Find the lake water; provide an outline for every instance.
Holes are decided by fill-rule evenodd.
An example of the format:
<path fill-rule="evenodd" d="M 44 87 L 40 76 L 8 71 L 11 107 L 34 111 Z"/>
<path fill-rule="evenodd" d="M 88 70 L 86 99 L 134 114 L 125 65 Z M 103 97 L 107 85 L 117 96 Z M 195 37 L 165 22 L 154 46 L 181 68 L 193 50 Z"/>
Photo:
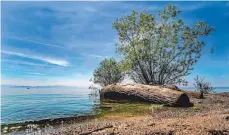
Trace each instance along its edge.
<path fill-rule="evenodd" d="M 229 87 L 215 87 L 214 86 L 213 91 L 217 93 L 224 92 L 229 92 Z M 181 89 L 188 90 L 194 91 L 196 89 L 193 87 L 186 87 Z"/>
<path fill-rule="evenodd" d="M 89 97 L 90 90 L 86 89 L 80 89 L 76 87 L 52 87 L 32 88 L 28 89 L 25 87 L 16 87 L 2 86 L 1 94 L 1 124 L 6 124 L 38 120 L 46 119 L 67 117 L 85 115 L 91 114 L 95 113 L 94 109 L 97 104 L 99 104 L 99 99 L 93 99 Z M 215 90 L 217 92 L 229 92 L 229 87 L 216 87 Z M 193 90 L 193 88 L 183 88 L 189 90 Z"/>
<path fill-rule="evenodd" d="M 81 89 L 74 87 L 59 87 L 37 88 L 29 88 L 31 89 L 24 88 L 6 87 L 2 87 L 1 105 L 1 124 L 6 124 L 37 120 L 48 119 L 52 119 L 66 117 L 77 116 L 84 115 L 93 114 L 95 106 L 99 103 L 99 99 L 93 99 L 89 97 L 89 90 L 85 89 Z"/>

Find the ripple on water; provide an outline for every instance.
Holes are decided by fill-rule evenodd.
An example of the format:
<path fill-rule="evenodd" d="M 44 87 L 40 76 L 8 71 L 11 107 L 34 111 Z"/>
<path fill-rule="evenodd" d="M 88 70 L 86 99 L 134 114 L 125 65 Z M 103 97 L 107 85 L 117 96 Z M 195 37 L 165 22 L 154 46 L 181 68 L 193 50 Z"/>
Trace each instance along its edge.
<path fill-rule="evenodd" d="M 2 101 L 2 115 L 1 120 L 3 124 L 17 123 L 19 122 L 32 121 L 44 119 L 55 118 L 76 116 L 78 115 L 92 113 L 96 102 L 90 100 L 88 94 L 55 94 L 33 94 L 27 95 L 29 94 L 25 95 L 6 95 L 1 97 Z"/>

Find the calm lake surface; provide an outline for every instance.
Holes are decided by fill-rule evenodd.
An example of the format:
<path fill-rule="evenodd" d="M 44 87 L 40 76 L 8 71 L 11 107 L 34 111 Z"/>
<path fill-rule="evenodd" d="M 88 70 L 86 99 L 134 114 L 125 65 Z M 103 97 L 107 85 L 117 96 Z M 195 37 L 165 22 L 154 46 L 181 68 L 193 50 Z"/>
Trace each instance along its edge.
<path fill-rule="evenodd" d="M 90 91 L 86 89 L 86 90 L 73 87 L 58 87 L 38 88 L 34 88 L 26 89 L 28 88 L 8 87 L 2 87 L 1 105 L 1 124 L 8 124 L 21 122 L 38 120 L 47 119 L 51 119 L 67 117 L 76 116 L 87 115 L 95 113 L 94 110 L 95 106 L 100 103 L 98 97 L 90 97 L 89 95 Z"/>
<path fill-rule="evenodd" d="M 89 97 L 90 90 L 86 89 L 80 89 L 76 87 L 46 87 L 36 88 L 36 87 L 28 89 L 25 87 L 18 87 L 2 86 L 1 93 L 1 124 L 8 124 L 21 122 L 38 120 L 47 119 L 51 119 L 67 117 L 87 115 L 95 113 L 95 108 L 99 103 L 98 97 Z M 229 87 L 217 87 L 213 90 L 216 92 L 229 92 Z M 194 90 L 194 88 L 182 88 L 188 90 Z"/>

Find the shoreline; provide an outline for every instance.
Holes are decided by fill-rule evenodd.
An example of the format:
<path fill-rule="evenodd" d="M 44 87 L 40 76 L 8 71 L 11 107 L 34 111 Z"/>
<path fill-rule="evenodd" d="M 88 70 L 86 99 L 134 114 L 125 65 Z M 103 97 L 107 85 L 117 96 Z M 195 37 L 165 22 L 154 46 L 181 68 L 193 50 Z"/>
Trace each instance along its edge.
<path fill-rule="evenodd" d="M 54 126 L 59 125 L 64 123 L 67 124 L 74 122 L 82 122 L 91 119 L 95 118 L 96 115 L 80 115 L 82 116 L 77 116 L 65 117 L 50 119 L 44 119 L 32 121 L 28 121 L 16 123 L 5 124 L 1 124 L 2 133 L 10 133 L 16 131 L 16 132 L 24 130 L 33 128 L 34 130 L 43 128 L 47 126 Z"/>
<path fill-rule="evenodd" d="M 141 135 L 164 134 L 162 135 L 172 134 L 170 135 L 176 134 L 180 135 L 187 134 L 207 134 L 211 135 L 216 134 L 229 134 L 229 92 L 225 92 L 223 93 L 213 94 L 209 94 L 205 95 L 205 99 L 197 99 L 194 95 L 190 95 L 190 99 L 195 105 L 194 107 L 184 108 L 165 108 L 152 110 L 151 114 L 144 115 L 140 117 L 134 115 L 130 117 L 122 117 L 119 119 L 115 117 L 109 119 L 107 118 L 103 120 L 93 120 L 79 124 L 70 124 L 64 125 L 57 129 L 48 131 L 42 134 L 58 134 L 69 135 L 78 134 L 83 135 L 87 134 L 100 135 L 108 134 L 109 135 L 117 134 L 122 135 L 126 135 L 137 134 Z"/>
<path fill-rule="evenodd" d="M 134 107 L 137 105 L 142 106 L 146 105 L 147 107 L 151 104 L 135 102 L 117 102 L 111 101 L 113 102 L 107 101 L 107 103 L 104 103 L 97 105 L 94 108 L 95 113 L 93 114 L 86 114 L 78 116 L 73 116 L 65 117 L 50 119 L 43 119 L 39 120 L 29 121 L 14 123 L 5 124 L 1 124 L 1 129 L 2 129 L 1 133 L 9 134 L 17 132 L 16 133 L 22 132 L 23 134 L 26 130 L 34 131 L 40 130 L 46 128 L 53 127 L 57 127 L 64 124 L 82 123 L 86 121 L 89 121 L 97 119 L 103 118 L 104 113 L 104 111 L 106 116 L 107 111 L 113 107 L 109 106 L 112 104 L 128 104 L 129 107 L 129 103 L 130 104 L 134 105 Z M 104 118 L 106 119 L 105 116 Z"/>
<path fill-rule="evenodd" d="M 171 119 L 177 122 L 178 118 L 177 117 L 183 118 L 189 120 L 193 118 L 202 117 L 213 117 L 217 116 L 221 117 L 229 117 L 229 92 L 224 92 L 213 94 L 208 94 L 205 99 L 201 100 L 196 98 L 198 93 L 188 92 L 191 100 L 195 103 L 195 107 L 183 108 L 162 108 L 158 107 L 150 113 L 141 113 L 138 116 L 134 111 L 133 115 L 122 115 L 121 113 L 116 116 L 115 114 L 111 113 L 108 115 L 109 117 L 102 116 L 102 119 L 99 118 L 98 111 L 96 114 L 92 115 L 77 116 L 60 118 L 52 119 L 46 119 L 35 121 L 30 121 L 19 123 L 5 124 L 1 125 L 2 129 L 2 133 L 7 134 L 19 133 L 21 132 L 22 134 L 28 131 L 30 132 L 37 132 L 35 133 L 41 132 L 45 134 L 53 133 L 57 132 L 61 132 L 64 130 L 71 130 L 67 127 L 71 127 L 75 125 L 90 125 L 95 128 L 93 130 L 104 128 L 97 125 L 105 125 L 101 123 L 111 123 L 103 127 L 107 127 L 114 128 L 115 126 L 110 127 L 109 125 L 113 125 L 117 122 L 125 123 L 126 121 L 133 122 L 135 126 L 139 121 L 146 120 L 148 123 L 148 119 L 161 121 L 162 120 Z M 84 131 L 84 132 L 89 131 L 85 128 L 80 129 L 76 128 L 75 130 L 80 133 Z M 110 106 L 104 105 L 106 106 L 99 106 L 104 110 L 109 110 Z M 6 131 L 5 126 L 9 127 Z M 47 132 L 45 128 L 49 129 Z M 228 123 L 229 126 L 229 120 Z M 132 106 L 135 107 L 137 106 Z M 134 123 L 133 121 L 134 118 Z"/>

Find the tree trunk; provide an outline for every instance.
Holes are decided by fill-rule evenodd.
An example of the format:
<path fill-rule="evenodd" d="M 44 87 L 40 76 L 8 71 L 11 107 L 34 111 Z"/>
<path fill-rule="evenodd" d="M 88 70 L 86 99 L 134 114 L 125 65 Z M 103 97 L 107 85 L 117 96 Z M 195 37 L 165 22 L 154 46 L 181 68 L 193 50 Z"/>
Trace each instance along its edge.
<path fill-rule="evenodd" d="M 203 92 L 200 92 L 200 99 L 203 99 L 204 97 Z"/>
<path fill-rule="evenodd" d="M 101 100 L 107 99 L 116 100 L 127 100 L 140 102 L 144 102 L 156 104 L 163 104 L 166 106 L 182 107 L 186 107 L 193 106 L 193 105 L 190 101 L 188 95 L 183 92 L 179 90 L 170 89 L 163 86 L 155 86 L 139 84 L 112 84 L 114 85 L 109 85 L 101 89 L 100 96 Z"/>

